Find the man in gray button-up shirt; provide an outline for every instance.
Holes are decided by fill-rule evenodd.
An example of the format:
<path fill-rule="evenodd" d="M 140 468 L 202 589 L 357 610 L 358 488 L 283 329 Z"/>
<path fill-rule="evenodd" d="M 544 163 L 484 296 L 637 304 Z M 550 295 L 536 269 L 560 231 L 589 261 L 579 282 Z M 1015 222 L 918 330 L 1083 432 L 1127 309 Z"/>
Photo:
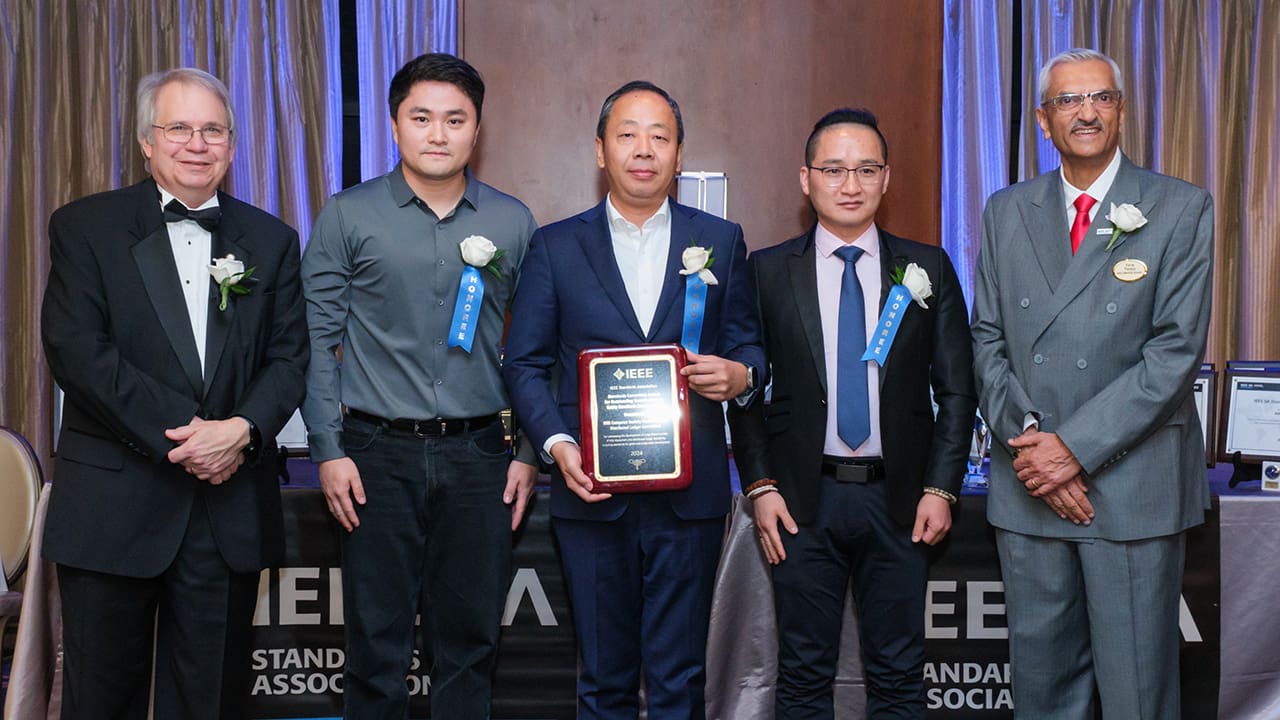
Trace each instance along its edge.
<path fill-rule="evenodd" d="M 453 56 L 429 53 L 407 63 L 392 80 L 389 100 L 393 131 L 402 158 L 392 172 L 335 195 L 320 214 L 303 259 L 303 279 L 313 351 L 303 412 L 329 510 L 343 527 L 342 556 L 347 653 L 344 690 L 347 718 L 408 717 L 406 680 L 412 657 L 415 614 L 420 611 L 430 668 L 432 717 L 487 717 L 502 605 L 510 578 L 511 534 L 521 520 L 537 473 L 532 446 L 512 462 L 497 415 L 508 403 L 499 368 L 504 319 L 535 221 L 523 203 L 476 180 L 466 168 L 477 138 L 485 86 L 473 67 Z"/>

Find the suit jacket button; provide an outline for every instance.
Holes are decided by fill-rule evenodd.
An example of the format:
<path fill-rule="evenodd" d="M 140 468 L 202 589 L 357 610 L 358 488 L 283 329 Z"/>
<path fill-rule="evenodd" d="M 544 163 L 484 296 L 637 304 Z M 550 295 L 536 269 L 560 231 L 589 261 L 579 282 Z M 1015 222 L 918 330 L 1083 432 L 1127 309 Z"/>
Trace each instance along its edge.
<path fill-rule="evenodd" d="M 1118 307 L 1115 302 L 1109 302 L 1105 308 L 1107 313 L 1112 314 L 1116 313 Z"/>
<path fill-rule="evenodd" d="M 1041 364 L 1044 362 L 1044 358 L 1042 354 L 1037 353 L 1033 357 L 1033 362 L 1036 364 Z"/>
<path fill-rule="evenodd" d="M 1088 364 L 1086 360 L 1082 358 L 1083 359 L 1078 359 L 1076 364 L 1078 368 L 1082 370 L 1086 368 Z"/>
<path fill-rule="evenodd" d="M 1020 301 L 1020 306 L 1025 309 L 1025 308 L 1029 307 L 1030 303 L 1029 299 L 1024 297 Z"/>

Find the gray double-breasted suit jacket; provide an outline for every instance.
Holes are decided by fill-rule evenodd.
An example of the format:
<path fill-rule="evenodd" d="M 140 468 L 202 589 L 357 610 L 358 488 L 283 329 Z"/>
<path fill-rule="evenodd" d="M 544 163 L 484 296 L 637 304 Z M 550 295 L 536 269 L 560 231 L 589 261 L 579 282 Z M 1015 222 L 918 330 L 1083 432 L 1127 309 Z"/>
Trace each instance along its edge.
<path fill-rule="evenodd" d="M 1123 156 L 1120 168 L 1077 254 L 1072 256 L 1060 171 L 1056 170 L 993 194 L 984 212 L 981 257 L 976 278 L 972 328 L 981 411 L 993 432 L 988 516 L 991 524 L 1009 531 L 1044 537 L 1094 537 L 1122 541 L 1171 535 L 1201 522 L 1209 500 L 1202 435 L 1191 388 L 1205 353 L 1212 287 L 1213 213 L 1209 193 L 1190 184 L 1137 167 Z M 1038 418 L 1040 430 L 1056 432 L 1082 465 L 1096 515 L 1092 525 L 1078 526 L 1059 518 L 1042 500 L 1028 495 L 1012 468 L 1012 456 L 1005 442 L 1021 433 L 1028 412 Z M 1110 206 L 1133 203 L 1149 222 L 1122 237 L 1107 251 Z M 1116 265 L 1125 260 L 1140 260 L 1146 274 L 1117 272 Z"/>

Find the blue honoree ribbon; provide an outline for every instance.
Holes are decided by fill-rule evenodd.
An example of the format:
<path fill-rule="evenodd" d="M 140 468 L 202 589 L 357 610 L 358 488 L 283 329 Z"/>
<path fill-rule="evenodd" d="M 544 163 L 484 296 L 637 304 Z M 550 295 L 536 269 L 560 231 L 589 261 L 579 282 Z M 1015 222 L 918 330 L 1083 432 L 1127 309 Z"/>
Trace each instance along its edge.
<path fill-rule="evenodd" d="M 484 281 L 478 268 L 467 265 L 462 273 L 453 315 L 448 347 L 462 347 L 467 353 L 471 352 L 484 294 Z"/>
<path fill-rule="evenodd" d="M 860 360 L 866 361 L 873 360 L 882 366 L 896 337 L 901 319 L 911 302 L 911 292 L 903 285 L 899 284 L 891 288 L 886 302 L 866 351 Z"/>
<path fill-rule="evenodd" d="M 695 353 L 700 353 L 700 339 L 702 332 L 707 292 L 707 286 L 698 273 L 687 275 L 684 308 L 683 327 L 681 344 L 689 351 Z"/>

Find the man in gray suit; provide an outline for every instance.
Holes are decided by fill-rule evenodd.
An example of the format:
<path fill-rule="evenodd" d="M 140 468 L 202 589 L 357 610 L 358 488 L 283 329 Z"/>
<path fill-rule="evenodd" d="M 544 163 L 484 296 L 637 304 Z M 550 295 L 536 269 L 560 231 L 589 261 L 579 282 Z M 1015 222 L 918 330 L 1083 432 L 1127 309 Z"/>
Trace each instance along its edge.
<path fill-rule="evenodd" d="M 980 408 L 994 432 L 988 519 L 995 526 L 1008 609 L 1015 709 L 1018 718 L 1093 719 L 1095 685 L 1105 719 L 1179 718 L 1178 617 L 1186 529 L 1200 523 L 1209 500 L 1201 432 L 1191 386 L 1204 355 L 1210 312 L 1213 218 L 1210 195 L 1190 184 L 1136 167 L 1118 149 L 1125 106 L 1121 73 L 1113 60 L 1092 50 L 1069 50 L 1049 60 L 1039 76 L 1038 123 L 1063 156 L 1061 168 L 993 194 L 986 207 L 972 321 Z"/>

